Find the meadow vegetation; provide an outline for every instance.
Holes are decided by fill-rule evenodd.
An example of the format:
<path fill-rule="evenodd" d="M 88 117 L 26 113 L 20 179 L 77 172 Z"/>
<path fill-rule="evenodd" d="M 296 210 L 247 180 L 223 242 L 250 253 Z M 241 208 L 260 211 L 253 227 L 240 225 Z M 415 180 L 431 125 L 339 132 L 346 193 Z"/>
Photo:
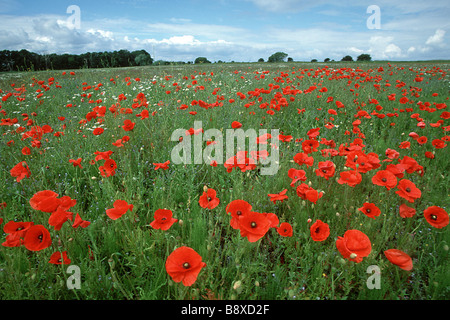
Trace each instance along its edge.
<path fill-rule="evenodd" d="M 368 62 L 292 63 L 215 64 L 0 73 L 0 104 L 0 218 L 2 233 L 0 252 L 0 294 L 2 300 L 29 299 L 103 299 L 157 300 L 196 299 L 275 300 L 336 299 L 441 300 L 450 297 L 448 211 L 449 159 L 448 149 L 449 111 L 449 65 L 444 62 Z M 181 128 L 187 131 L 184 140 L 193 137 L 194 121 L 202 121 L 204 129 L 279 129 L 280 137 L 266 137 L 268 153 L 278 152 L 279 170 L 273 175 L 262 175 L 259 161 L 227 166 L 223 163 L 173 164 L 170 151 L 180 142 L 171 140 L 172 131 Z M 193 261 L 185 269 L 197 267 L 194 273 L 184 278 L 184 270 L 169 271 L 168 264 L 183 260 Z M 239 218 L 229 205 L 236 200 L 243 200 L 252 213 Z M 80 270 L 79 288 L 67 288 L 73 274 L 66 272 L 73 265 Z M 379 288 L 369 288 L 370 265 L 379 269 Z M 183 247 L 192 248 L 201 258 L 187 252 L 167 262 L 173 251 Z M 312 227 L 318 220 L 327 225 L 329 233 L 322 224 L 320 232 Z M 254 222 L 268 227 L 252 234 Z M 214 139 L 203 141 L 205 149 Z"/>

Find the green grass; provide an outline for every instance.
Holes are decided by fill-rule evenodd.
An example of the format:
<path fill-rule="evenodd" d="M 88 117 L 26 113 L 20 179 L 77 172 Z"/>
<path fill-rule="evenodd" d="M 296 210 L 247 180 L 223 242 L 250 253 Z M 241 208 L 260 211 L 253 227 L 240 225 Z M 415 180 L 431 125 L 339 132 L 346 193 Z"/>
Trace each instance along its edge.
<path fill-rule="evenodd" d="M 2 102 L 3 118 L 15 118 L 27 130 L 31 128 L 21 115 L 26 112 L 36 125 L 50 125 L 55 132 L 43 135 L 41 148 L 32 148 L 30 139 L 23 140 L 14 126 L 0 126 L 0 201 L 8 205 L 0 210 L 3 226 L 9 221 L 30 221 L 48 227 L 53 241 L 49 248 L 34 253 L 23 247 L 0 247 L 0 290 L 2 299 L 131 299 L 135 300 L 206 299 L 301 299 L 441 300 L 449 298 L 448 251 L 449 239 L 448 226 L 441 229 L 434 228 L 423 217 L 423 210 L 433 205 L 448 209 L 448 148 L 435 149 L 430 142 L 446 136 L 447 118 L 438 129 L 428 125 L 421 130 L 411 115 L 417 112 L 427 124 L 437 122 L 443 110 L 428 112 L 419 108 L 416 102 L 448 103 L 448 65 L 440 62 L 354 63 L 224 64 L 88 70 L 76 70 L 74 76 L 55 71 L 2 74 L 0 86 L 2 96 L 23 84 L 26 88 L 24 102 L 12 97 Z M 362 182 L 354 187 L 337 183 L 340 172 L 345 171 L 345 158 L 337 156 L 330 159 L 336 164 L 336 175 L 329 180 L 316 176 L 317 162 L 327 160 L 318 152 L 313 153 L 314 167 L 300 166 L 293 162 L 293 156 L 302 151 L 300 139 L 306 140 L 309 129 L 320 127 L 319 139 L 335 140 L 335 150 L 359 137 L 352 132 L 356 112 L 366 110 L 370 115 L 375 108 L 369 99 L 376 99 L 383 108 L 379 113 L 398 113 L 398 117 L 362 119 L 359 127 L 364 136 L 365 152 L 375 152 L 384 161 L 386 148 L 396 149 L 403 156 L 413 157 L 425 170 L 423 177 L 417 173 L 405 174 L 423 193 L 412 205 L 418 211 L 413 218 L 400 218 L 397 207 L 405 201 L 390 190 L 372 184 L 371 179 L 377 170 L 362 174 Z M 280 168 L 275 176 L 263 176 L 257 170 L 242 172 L 237 170 L 227 173 L 223 165 L 213 167 L 208 164 L 170 165 L 168 170 L 154 170 L 154 164 L 170 160 L 171 149 L 177 144 L 169 139 L 175 128 L 192 128 L 195 120 L 202 120 L 203 129 L 230 129 L 232 121 L 240 121 L 245 129 L 277 129 L 294 138 L 289 142 L 280 142 Z M 281 237 L 273 227 L 257 242 L 251 243 L 229 225 L 230 217 L 225 212 L 226 205 L 234 199 L 242 199 L 251 203 L 255 211 L 276 213 L 280 222 L 289 222 L 295 231 L 292 237 Z M 86 228 L 72 228 L 69 221 L 56 231 L 48 223 L 49 214 L 32 209 L 28 201 L 37 191 L 50 190 L 78 201 L 71 210 L 92 223 Z M 183 245 L 191 247 L 200 254 L 206 265 L 191 288 L 174 282 L 165 270 L 165 259 L 174 249 Z M 350 229 L 359 229 L 371 239 L 372 251 L 360 264 L 344 259 L 336 248 L 336 239 Z M 325 193 L 315 205 L 298 197 L 287 174 L 290 168 L 303 169 L 312 187 Z M 52 252 L 66 250 L 73 265 L 80 267 L 81 289 L 67 290 L 67 265 L 48 264 Z M 289 86 L 303 91 L 317 85 L 315 92 L 295 94 L 292 102 L 286 94 L 288 105 L 271 115 L 258 107 L 262 102 L 273 103 L 274 95 Z M 132 108 L 133 100 L 141 91 L 147 99 L 150 118 L 142 120 L 135 116 L 143 109 L 134 109 L 132 114 L 119 113 L 115 116 L 108 110 L 122 93 L 127 97 L 118 107 Z M 168 231 L 156 230 L 149 226 L 155 209 L 170 208 L 178 221 Z M 100 175 L 94 152 L 114 150 L 112 157 L 117 163 L 116 175 L 106 178 Z M 403 270 L 388 261 L 382 252 L 392 248 L 400 249 L 412 257 L 414 268 L 410 271 Z M 93 136 L 96 118 L 81 127 L 79 122 L 96 106 L 106 106 L 102 136 Z M 330 235 L 324 242 L 315 242 L 310 238 L 309 227 L 317 218 L 329 224 Z M 111 220 L 105 213 L 118 198 L 133 204 L 135 208 L 116 220 Z M 205 186 L 216 189 L 220 205 L 211 210 L 201 208 L 198 202 Z M 10 174 L 11 167 L 25 160 L 32 171 L 30 177 L 17 182 Z M 369 289 L 367 267 L 377 265 L 381 271 L 381 289 Z M 357 210 L 365 202 L 374 202 L 381 210 L 381 215 L 372 220 Z M 254 98 L 242 100 L 235 94 L 277 86 L 270 94 L 261 94 L 261 103 Z M 215 103 L 217 94 L 224 97 L 222 106 L 206 109 L 190 104 L 194 100 Z M 267 195 L 287 189 L 289 199 L 273 204 Z M 427 137 L 429 142 L 421 146 L 408 136 L 411 130 Z M 135 130 L 126 132 L 120 127 L 126 118 L 136 122 Z M 49 88 L 39 100 L 35 96 L 41 79 Z M 111 144 L 125 135 L 131 138 L 121 149 Z M 329 108 L 335 109 L 333 129 L 324 128 L 330 117 Z M 71 166 L 69 159 L 82 158 L 83 169 Z M 405 105 L 398 103 L 403 92 L 413 103 Z M 411 149 L 398 149 L 401 141 L 411 141 Z M 425 73 L 423 82 L 413 82 L 418 71 Z M 418 97 L 410 95 L 412 86 L 420 88 Z M 30 147 L 32 155 L 21 154 L 22 147 Z M 435 152 L 435 159 L 425 158 L 425 151 Z M 397 101 L 389 101 L 387 96 L 396 92 Z M 336 108 L 335 100 L 341 101 L 346 108 Z M 399 112 L 406 107 L 413 108 L 412 112 Z M 54 77 L 56 83 L 48 85 L 49 77 Z M 190 105 L 187 110 L 178 109 L 183 104 Z M 53 135 L 57 131 L 65 133 L 59 137 Z M 379 93 L 374 86 L 377 82 L 381 87 Z M 327 87 L 327 92 L 319 92 L 320 87 Z M 330 95 L 335 101 L 326 103 Z M 398 82 L 406 85 L 397 89 Z M 247 108 L 245 103 L 256 102 Z"/>

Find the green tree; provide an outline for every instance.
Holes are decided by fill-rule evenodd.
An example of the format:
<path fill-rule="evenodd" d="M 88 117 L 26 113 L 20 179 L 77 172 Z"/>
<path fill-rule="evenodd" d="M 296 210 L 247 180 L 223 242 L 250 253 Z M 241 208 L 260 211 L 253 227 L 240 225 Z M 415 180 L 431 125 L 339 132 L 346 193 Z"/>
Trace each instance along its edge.
<path fill-rule="evenodd" d="M 205 57 L 197 57 L 194 62 L 195 64 L 206 63 L 212 63 Z"/>
<path fill-rule="evenodd" d="M 326 58 L 325 57 L 324 62 L 329 62 L 330 60 L 330 58 Z"/>
<path fill-rule="evenodd" d="M 341 60 L 342 61 L 353 61 L 353 58 L 349 55 L 344 56 Z"/>
<path fill-rule="evenodd" d="M 273 54 L 268 58 L 268 62 L 284 62 L 288 55 L 289 54 L 287 54 L 283 52 L 277 52 Z"/>
<path fill-rule="evenodd" d="M 371 57 L 369 54 L 362 54 L 357 57 L 357 61 L 371 61 L 372 58 Z"/>
<path fill-rule="evenodd" d="M 264 62 L 264 59 L 263 58 L 259 58 L 258 61 L 259 62 Z"/>

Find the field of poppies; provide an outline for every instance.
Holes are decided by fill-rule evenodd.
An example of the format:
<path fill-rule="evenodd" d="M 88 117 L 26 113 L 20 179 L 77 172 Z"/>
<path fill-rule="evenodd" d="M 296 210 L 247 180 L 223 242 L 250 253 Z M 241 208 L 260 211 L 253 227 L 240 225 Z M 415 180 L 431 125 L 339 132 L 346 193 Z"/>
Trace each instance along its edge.
<path fill-rule="evenodd" d="M 293 63 L 215 64 L 109 69 L 91 69 L 0 74 L 0 179 L 0 225 L 2 229 L 0 253 L 0 294 L 2 300 L 102 299 L 159 300 L 301 300 L 334 299 L 441 300 L 450 298 L 448 208 L 449 135 L 449 65 L 444 62 Z M 248 132 L 244 145 L 232 145 L 234 153 L 228 154 L 219 136 L 234 132 Z M 270 164 L 274 169 L 268 174 L 263 171 Z"/>

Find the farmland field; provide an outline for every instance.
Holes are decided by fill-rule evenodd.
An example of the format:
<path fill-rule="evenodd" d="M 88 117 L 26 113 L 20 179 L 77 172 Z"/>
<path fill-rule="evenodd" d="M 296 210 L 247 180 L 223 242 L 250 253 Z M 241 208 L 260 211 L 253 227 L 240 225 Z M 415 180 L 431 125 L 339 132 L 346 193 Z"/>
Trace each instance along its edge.
<path fill-rule="evenodd" d="M 323 300 L 441 300 L 450 298 L 448 210 L 449 132 L 449 66 L 448 62 L 294 63 L 214 64 L 132 68 L 0 73 L 0 179 L 0 218 L 2 233 L 0 252 L 0 295 L 2 300 L 30 299 L 35 300 L 71 299 L 192 300 Z M 228 162 L 225 139 L 229 133 L 249 132 L 244 150 L 233 144 L 232 162 Z M 181 163 L 175 155 L 187 145 L 192 156 Z M 255 140 L 254 132 L 260 153 L 248 148 Z"/>

